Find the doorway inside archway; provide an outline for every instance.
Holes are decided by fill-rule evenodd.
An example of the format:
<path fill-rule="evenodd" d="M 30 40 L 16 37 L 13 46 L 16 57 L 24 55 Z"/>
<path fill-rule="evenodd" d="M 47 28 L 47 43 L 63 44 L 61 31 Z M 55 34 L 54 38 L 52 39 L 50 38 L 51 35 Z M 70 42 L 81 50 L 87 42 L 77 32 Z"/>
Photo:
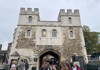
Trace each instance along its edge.
<path fill-rule="evenodd" d="M 60 60 L 60 55 L 57 54 L 57 53 L 50 51 L 48 51 L 46 52 L 41 55 L 40 54 L 39 63 L 39 68 L 42 66 L 43 62 L 44 61 L 46 61 L 50 64 L 48 65 L 58 64 L 59 66 Z"/>

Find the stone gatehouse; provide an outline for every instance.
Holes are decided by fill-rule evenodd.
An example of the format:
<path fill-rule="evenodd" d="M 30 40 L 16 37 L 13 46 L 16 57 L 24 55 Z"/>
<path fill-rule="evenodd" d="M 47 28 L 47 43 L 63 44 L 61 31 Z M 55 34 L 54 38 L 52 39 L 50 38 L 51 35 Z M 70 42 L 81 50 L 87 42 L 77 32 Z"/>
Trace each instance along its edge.
<path fill-rule="evenodd" d="M 17 59 L 19 58 L 23 59 L 27 59 L 30 65 L 30 69 L 32 67 L 36 67 L 37 69 L 38 70 L 41 65 L 40 63 L 41 63 L 43 59 L 48 59 L 49 61 L 49 58 L 54 58 L 60 62 L 66 59 L 70 60 L 72 58 L 73 54 L 76 54 L 80 56 L 83 56 L 86 63 L 88 62 L 86 50 L 84 46 L 85 46 L 83 33 L 81 23 L 79 10 L 77 8 L 73 13 L 71 9 L 67 9 L 67 11 L 66 13 L 64 9 L 61 9 L 58 16 L 58 20 L 56 21 L 43 21 L 40 19 L 39 12 L 38 8 L 34 8 L 34 12 L 31 8 L 27 8 L 27 11 L 25 8 L 21 8 L 20 10 L 18 22 L 17 28 L 15 30 L 13 36 L 13 40 L 10 53 L 10 56 L 9 60 L 13 59 Z"/>

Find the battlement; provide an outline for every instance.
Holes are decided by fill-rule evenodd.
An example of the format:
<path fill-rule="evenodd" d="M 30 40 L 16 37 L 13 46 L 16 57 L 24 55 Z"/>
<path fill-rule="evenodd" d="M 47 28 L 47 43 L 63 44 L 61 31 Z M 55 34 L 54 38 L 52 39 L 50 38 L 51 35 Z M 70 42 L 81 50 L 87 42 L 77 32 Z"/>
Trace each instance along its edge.
<path fill-rule="evenodd" d="M 27 15 L 28 14 L 33 15 L 31 14 L 39 15 L 39 11 L 38 8 L 34 8 L 34 11 L 32 11 L 32 8 L 26 8 L 28 9 L 22 8 L 20 8 L 20 14 L 23 15 Z"/>
<path fill-rule="evenodd" d="M 60 9 L 59 15 L 61 16 L 62 15 L 74 15 L 72 16 L 76 15 L 80 15 L 78 8 L 77 10 L 76 8 L 73 12 L 72 9 L 67 9 L 67 13 L 65 10 L 66 9 Z"/>

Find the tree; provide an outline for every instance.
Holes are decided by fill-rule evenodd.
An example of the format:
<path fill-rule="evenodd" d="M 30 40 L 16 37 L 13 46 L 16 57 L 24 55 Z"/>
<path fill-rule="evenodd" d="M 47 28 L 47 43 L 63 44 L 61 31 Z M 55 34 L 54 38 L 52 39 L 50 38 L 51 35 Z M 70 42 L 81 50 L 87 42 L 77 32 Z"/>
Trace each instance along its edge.
<path fill-rule="evenodd" d="M 100 53 L 100 44 L 98 44 L 96 49 L 98 53 L 99 51 Z"/>
<path fill-rule="evenodd" d="M 83 31 L 88 32 L 90 32 L 90 28 L 88 26 L 84 25 L 83 26 Z"/>
<path fill-rule="evenodd" d="M 90 32 L 90 30 L 88 26 L 83 26 L 83 31 L 85 42 L 86 49 L 88 54 L 90 54 L 96 52 L 97 52 L 98 39 L 98 33 L 96 32 Z"/>

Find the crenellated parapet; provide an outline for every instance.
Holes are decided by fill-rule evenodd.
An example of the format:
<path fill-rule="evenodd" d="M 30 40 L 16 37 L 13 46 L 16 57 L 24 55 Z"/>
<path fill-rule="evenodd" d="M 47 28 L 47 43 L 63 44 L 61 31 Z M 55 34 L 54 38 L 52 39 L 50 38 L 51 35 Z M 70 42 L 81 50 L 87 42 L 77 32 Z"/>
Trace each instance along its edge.
<path fill-rule="evenodd" d="M 28 9 L 22 8 L 20 10 L 20 14 L 23 15 L 39 15 L 39 11 L 38 8 L 34 8 L 34 12 L 32 9 L 33 8 L 26 8 Z"/>
<path fill-rule="evenodd" d="M 68 15 L 72 16 L 70 15 L 74 16 L 78 15 L 79 17 L 80 14 L 78 9 L 75 9 L 73 12 L 72 9 L 67 9 L 67 13 L 65 10 L 66 9 L 60 9 L 59 16 L 65 15 L 69 16 Z"/>

